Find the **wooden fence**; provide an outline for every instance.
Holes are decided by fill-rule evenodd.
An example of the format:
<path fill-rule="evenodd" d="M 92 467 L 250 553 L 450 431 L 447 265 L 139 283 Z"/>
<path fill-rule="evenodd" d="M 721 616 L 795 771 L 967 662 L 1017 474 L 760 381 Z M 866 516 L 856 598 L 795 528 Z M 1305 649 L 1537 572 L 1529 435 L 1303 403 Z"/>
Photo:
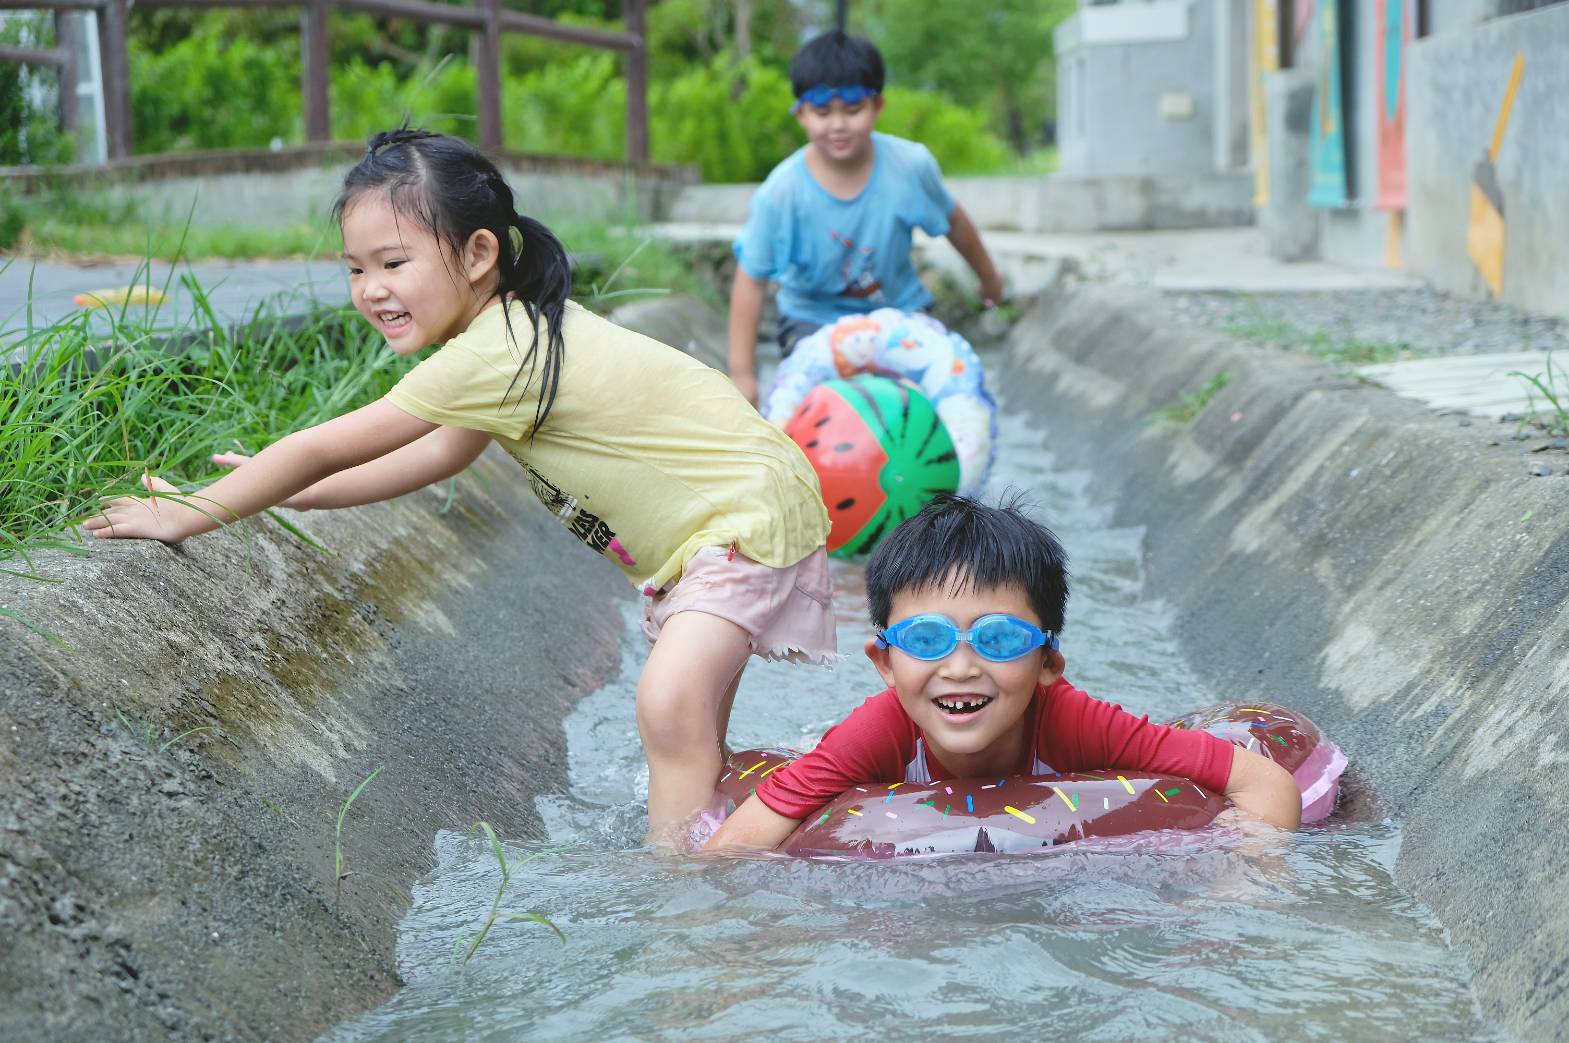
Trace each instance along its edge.
<path fill-rule="evenodd" d="M 328 14 L 338 9 L 459 27 L 475 33 L 472 50 L 476 68 L 479 145 L 486 150 L 498 151 L 502 144 L 500 44 L 503 34 L 516 33 L 623 52 L 627 97 L 627 159 L 642 166 L 649 158 L 645 32 L 646 0 L 622 0 L 624 31 L 614 32 L 558 23 L 552 20 L 502 9 L 499 0 L 473 0 L 473 7 L 416 0 L 134 0 L 138 11 L 171 8 L 301 8 L 302 87 L 307 141 L 317 143 L 330 140 L 328 88 Z M 128 49 L 128 16 L 132 0 L 0 0 L 0 10 L 94 11 L 97 17 L 108 158 L 127 158 L 134 152 Z M 0 60 L 57 66 L 61 71 L 61 97 L 69 128 L 78 74 L 66 19 L 57 19 L 59 45 L 51 50 L 0 46 Z"/>

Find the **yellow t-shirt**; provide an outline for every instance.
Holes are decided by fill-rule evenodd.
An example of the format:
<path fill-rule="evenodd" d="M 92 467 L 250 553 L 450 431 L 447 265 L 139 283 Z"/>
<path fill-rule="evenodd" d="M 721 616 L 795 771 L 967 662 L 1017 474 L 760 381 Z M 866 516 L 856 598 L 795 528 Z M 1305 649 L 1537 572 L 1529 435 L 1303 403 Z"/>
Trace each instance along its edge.
<path fill-rule="evenodd" d="M 548 327 L 542 316 L 533 371 L 514 381 L 533 334 L 526 311 L 518 301 L 508 306 L 516 342 L 507 334 L 501 306 L 484 309 L 470 327 L 413 368 L 385 397 L 393 404 L 427 422 L 487 431 L 522 465 L 536 495 L 586 545 L 610 558 L 636 586 L 660 588 L 680 575 L 687 560 L 702 547 L 734 544 L 748 558 L 773 567 L 790 566 L 825 544 L 829 523 L 816 475 L 797 445 L 747 403 L 725 376 L 676 349 L 616 325 L 568 301 L 563 316 L 564 355 L 553 409 L 531 442 L 528 435 L 535 416 Z"/>

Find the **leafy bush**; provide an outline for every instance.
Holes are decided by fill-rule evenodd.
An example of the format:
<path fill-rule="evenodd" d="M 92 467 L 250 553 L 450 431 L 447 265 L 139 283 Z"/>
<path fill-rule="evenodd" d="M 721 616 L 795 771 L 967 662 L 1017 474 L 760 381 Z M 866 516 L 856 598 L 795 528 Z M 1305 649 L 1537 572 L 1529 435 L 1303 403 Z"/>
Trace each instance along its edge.
<path fill-rule="evenodd" d="M 163 50 L 153 52 L 133 40 L 130 58 L 135 147 L 140 154 L 187 149 L 265 147 L 274 136 L 296 141 L 302 138 L 303 114 L 300 90 L 300 67 L 297 54 L 243 37 L 226 37 L 205 28 Z"/>
<path fill-rule="evenodd" d="M 536 153 L 569 155 L 615 161 L 625 156 L 625 85 L 618 73 L 620 62 L 613 54 L 597 52 L 543 66 L 503 84 L 503 139 L 507 148 Z"/>
<path fill-rule="evenodd" d="M 371 65 L 356 57 L 345 66 L 332 68 L 329 92 L 333 138 L 340 140 L 366 139 L 374 133 L 398 125 L 406 112 L 415 126 L 470 139 L 476 137 L 476 74 L 471 65 L 448 56 L 408 77 L 401 77 L 390 61 Z"/>
<path fill-rule="evenodd" d="M 705 180 L 716 182 L 761 180 L 772 167 L 802 144 L 801 132 L 789 110 L 794 98 L 786 75 L 779 70 L 750 59 L 732 70 L 730 56 L 722 54 L 706 66 L 700 66 L 650 89 L 650 130 L 653 158 L 659 162 L 699 165 Z"/>
<path fill-rule="evenodd" d="M 945 174 L 983 173 L 1001 167 L 1009 157 L 1007 147 L 997 138 L 985 130 L 986 118 L 979 110 L 962 107 L 937 94 L 890 86 L 885 92 L 885 109 L 878 123 L 878 130 L 920 142 L 932 152 Z"/>

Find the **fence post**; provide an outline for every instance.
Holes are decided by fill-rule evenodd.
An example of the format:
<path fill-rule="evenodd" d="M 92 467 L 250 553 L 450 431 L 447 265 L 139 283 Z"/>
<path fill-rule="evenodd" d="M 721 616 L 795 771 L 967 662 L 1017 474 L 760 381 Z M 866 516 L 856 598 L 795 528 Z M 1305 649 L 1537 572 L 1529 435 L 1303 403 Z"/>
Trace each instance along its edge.
<path fill-rule="evenodd" d="M 64 60 L 58 70 L 59 125 L 62 132 L 68 135 L 74 134 L 78 121 L 78 82 L 76 62 L 77 52 L 76 35 L 80 28 L 81 15 L 74 11 L 55 11 L 54 18 L 57 49 L 62 53 Z"/>
<path fill-rule="evenodd" d="M 133 150 L 133 132 L 129 74 L 127 0 L 106 0 L 99 10 L 98 26 L 102 89 L 104 93 L 107 155 L 110 160 L 130 157 Z"/>
<path fill-rule="evenodd" d="M 500 67 L 500 42 L 501 38 L 499 0 L 478 0 L 483 18 L 483 27 L 474 39 L 478 95 L 477 101 L 480 145 L 483 150 L 494 152 L 502 148 L 501 92 Z"/>
<path fill-rule="evenodd" d="M 628 162 L 640 166 L 648 163 L 650 150 L 648 129 L 646 24 L 645 17 L 646 0 L 623 0 L 624 32 L 637 38 L 636 44 L 627 51 L 624 66 L 627 101 L 627 116 L 626 125 Z"/>
<path fill-rule="evenodd" d="M 328 0 L 308 0 L 301 14 L 302 89 L 305 107 L 306 139 L 313 144 L 331 141 L 329 101 L 329 81 Z"/>

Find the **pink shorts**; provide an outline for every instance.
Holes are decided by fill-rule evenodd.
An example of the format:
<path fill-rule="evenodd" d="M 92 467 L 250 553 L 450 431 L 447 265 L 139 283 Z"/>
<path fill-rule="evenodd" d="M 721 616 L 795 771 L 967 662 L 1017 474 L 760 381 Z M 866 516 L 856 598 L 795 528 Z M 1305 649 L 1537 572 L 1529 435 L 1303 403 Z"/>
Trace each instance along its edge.
<path fill-rule="evenodd" d="M 821 547 L 793 566 L 775 569 L 752 560 L 726 546 L 702 548 L 688 561 L 678 582 L 669 591 L 645 596 L 643 629 L 650 642 L 656 641 L 663 625 L 672 615 L 685 611 L 701 611 L 733 622 L 748 633 L 753 654 L 765 659 L 817 663 L 835 662 L 838 658 L 826 549 Z"/>

